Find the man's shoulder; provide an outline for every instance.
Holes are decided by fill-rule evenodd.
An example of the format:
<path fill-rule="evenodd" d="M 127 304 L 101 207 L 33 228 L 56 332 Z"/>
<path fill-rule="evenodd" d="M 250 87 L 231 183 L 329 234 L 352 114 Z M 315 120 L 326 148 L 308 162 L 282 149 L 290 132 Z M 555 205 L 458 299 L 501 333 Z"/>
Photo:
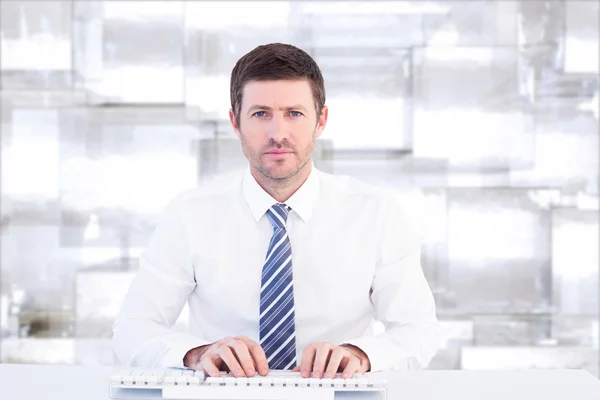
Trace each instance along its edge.
<path fill-rule="evenodd" d="M 345 197 L 351 197 L 370 198 L 375 201 L 383 202 L 400 198 L 402 192 L 385 184 L 378 184 L 370 182 L 348 175 L 335 174 L 319 171 L 322 188 L 326 191 L 334 195 Z"/>
<path fill-rule="evenodd" d="M 411 220 L 415 223 L 416 213 L 414 192 L 391 186 L 384 182 L 369 182 L 356 177 L 320 172 L 321 187 L 324 194 L 331 204 L 343 205 L 349 213 L 374 213 L 381 218 L 404 222 Z"/>

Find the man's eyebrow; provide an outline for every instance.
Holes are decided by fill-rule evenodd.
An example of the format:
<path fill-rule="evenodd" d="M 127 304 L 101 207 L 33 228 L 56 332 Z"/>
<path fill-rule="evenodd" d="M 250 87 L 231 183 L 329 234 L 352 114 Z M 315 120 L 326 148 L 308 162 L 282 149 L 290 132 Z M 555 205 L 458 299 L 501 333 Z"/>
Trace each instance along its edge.
<path fill-rule="evenodd" d="M 255 104 L 257 105 L 253 105 L 248 109 L 247 113 L 250 113 L 254 111 L 259 110 L 272 111 L 273 109 L 272 107 L 261 105 Z M 306 112 L 306 110 L 303 106 L 298 104 L 299 105 L 295 105 L 287 107 L 280 107 L 279 110 L 284 111 L 297 110 L 301 110 L 305 112 Z"/>

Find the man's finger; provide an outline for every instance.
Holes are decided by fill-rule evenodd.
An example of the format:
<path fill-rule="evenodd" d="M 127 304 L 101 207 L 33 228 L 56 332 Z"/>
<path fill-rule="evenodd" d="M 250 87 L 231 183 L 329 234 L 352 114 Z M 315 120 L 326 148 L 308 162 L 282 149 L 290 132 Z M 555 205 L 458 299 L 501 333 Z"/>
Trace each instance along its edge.
<path fill-rule="evenodd" d="M 300 366 L 301 376 L 304 378 L 308 378 L 312 370 L 314 359 L 316 352 L 316 346 L 312 345 L 304 349 Z"/>
<path fill-rule="evenodd" d="M 331 345 L 323 343 L 317 347 L 313 368 L 313 372 L 312 376 L 315 378 L 322 378 L 327 364 L 327 361 L 330 355 L 331 349 Z"/>
<path fill-rule="evenodd" d="M 292 372 L 299 372 L 300 370 L 300 365 L 297 365 L 297 366 L 293 368 Z"/>
<path fill-rule="evenodd" d="M 220 373 L 219 369 L 215 364 L 214 360 L 210 357 L 204 357 L 204 358 L 201 362 L 201 367 L 205 374 L 211 377 L 219 377 Z"/>
<path fill-rule="evenodd" d="M 229 368 L 232 373 L 237 377 L 241 377 L 245 375 L 231 348 L 225 344 L 221 344 L 218 349 L 218 355 Z"/>
<path fill-rule="evenodd" d="M 237 339 L 233 339 L 227 344 L 233 351 L 233 352 L 244 371 L 246 376 L 251 377 L 255 375 L 255 368 L 254 363 L 247 346 L 245 342 L 241 340 Z"/>
<path fill-rule="evenodd" d="M 353 355 L 349 355 L 349 358 L 347 363 L 342 373 L 342 379 L 346 379 L 351 377 L 351 376 L 357 372 L 360 367 L 360 359 L 357 357 Z"/>
<path fill-rule="evenodd" d="M 246 345 L 251 355 L 257 370 L 261 375 L 265 376 L 268 374 L 269 370 L 267 359 L 263 348 L 257 343 L 249 338 L 245 336 L 241 336 L 237 338 L 243 341 Z"/>
<path fill-rule="evenodd" d="M 335 374 L 337 373 L 341 363 L 344 357 L 347 353 L 347 351 L 340 347 L 335 347 L 332 352 L 326 368 L 324 378 L 334 378 Z"/>

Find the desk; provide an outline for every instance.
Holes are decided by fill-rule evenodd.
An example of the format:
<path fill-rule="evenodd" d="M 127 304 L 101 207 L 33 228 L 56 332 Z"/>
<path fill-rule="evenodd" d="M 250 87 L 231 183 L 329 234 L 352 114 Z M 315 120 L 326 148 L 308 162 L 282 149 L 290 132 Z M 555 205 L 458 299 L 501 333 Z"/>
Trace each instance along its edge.
<path fill-rule="evenodd" d="M 532 399 L 549 400 L 600 400 L 600 381 L 586 371 L 578 370 L 532 370 L 510 371 L 433 371 L 390 372 L 388 378 L 388 400 L 528 400 Z M 0 398 L 14 400 L 109 400 L 108 389 L 108 377 L 121 368 L 106 367 L 22 365 L 0 364 Z"/>

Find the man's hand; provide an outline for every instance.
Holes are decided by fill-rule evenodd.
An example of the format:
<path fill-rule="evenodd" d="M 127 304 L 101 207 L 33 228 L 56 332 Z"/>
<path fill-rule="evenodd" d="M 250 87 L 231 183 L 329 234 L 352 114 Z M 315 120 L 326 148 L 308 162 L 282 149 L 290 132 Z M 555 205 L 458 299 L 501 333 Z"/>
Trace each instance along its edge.
<path fill-rule="evenodd" d="M 333 378 L 337 372 L 342 372 L 342 378 L 346 379 L 357 373 L 363 373 L 370 370 L 370 362 L 368 357 L 360 348 L 350 345 L 342 345 L 340 346 L 322 342 L 313 344 L 305 348 L 303 353 L 301 363 L 293 371 L 300 371 L 303 378 L 308 378 L 312 373 L 312 377 L 317 378 Z"/>
<path fill-rule="evenodd" d="M 237 377 L 253 377 L 257 370 L 261 376 L 266 376 L 269 371 L 267 360 L 264 351 L 260 345 L 245 336 L 238 336 L 234 337 L 228 337 L 211 344 L 199 347 L 188 351 L 184 358 L 184 364 L 186 367 L 204 371 L 208 375 L 212 377 L 219 377 L 221 369 L 230 371 Z"/>

